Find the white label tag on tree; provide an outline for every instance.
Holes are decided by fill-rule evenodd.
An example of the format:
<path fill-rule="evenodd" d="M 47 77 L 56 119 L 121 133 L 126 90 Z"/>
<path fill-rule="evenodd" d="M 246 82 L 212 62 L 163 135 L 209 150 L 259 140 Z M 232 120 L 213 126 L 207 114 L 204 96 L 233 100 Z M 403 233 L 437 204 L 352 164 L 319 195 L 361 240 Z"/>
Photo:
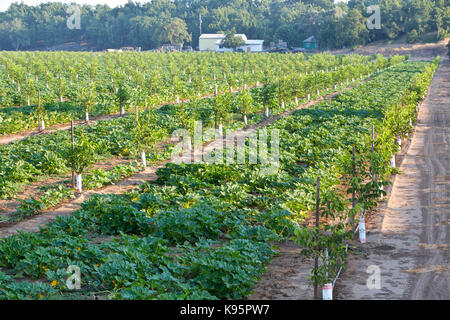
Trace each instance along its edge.
<path fill-rule="evenodd" d="M 383 189 L 383 185 L 382 184 L 379 188 L 380 191 L 383 191 L 384 187 Z M 380 194 L 380 198 L 382 201 L 383 197 L 383 193 Z"/>
<path fill-rule="evenodd" d="M 80 174 L 76 174 L 76 188 L 77 192 L 82 192 L 82 175 Z"/>
<path fill-rule="evenodd" d="M 146 158 L 146 153 L 144 152 L 141 153 L 142 164 L 144 168 L 147 167 Z"/>
<path fill-rule="evenodd" d="M 361 218 L 359 222 L 359 238 L 361 243 L 365 243 L 366 241 L 366 232 L 365 219 L 363 218 Z"/>
<path fill-rule="evenodd" d="M 322 299 L 325 300 L 333 300 L 333 296 L 332 291 L 333 293 L 333 288 L 332 283 L 328 283 L 324 285 L 322 292 Z"/>

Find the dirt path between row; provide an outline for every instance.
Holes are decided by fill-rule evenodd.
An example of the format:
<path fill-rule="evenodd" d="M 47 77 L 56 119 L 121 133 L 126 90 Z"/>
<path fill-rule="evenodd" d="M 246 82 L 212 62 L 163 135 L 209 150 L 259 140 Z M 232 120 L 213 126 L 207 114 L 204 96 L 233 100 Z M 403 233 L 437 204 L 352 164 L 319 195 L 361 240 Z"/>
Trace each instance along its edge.
<path fill-rule="evenodd" d="M 429 93 L 419 110 L 418 121 L 410 146 L 400 167 L 402 173 L 395 178 L 390 198 L 374 231 L 368 234 L 367 243 L 356 248 L 362 255 L 350 255 L 347 259 L 348 269 L 343 272 L 336 285 L 336 299 L 421 299 L 446 300 L 450 299 L 450 253 L 449 249 L 450 237 L 449 227 L 450 197 L 450 60 L 441 56 L 442 61 L 434 76 Z M 374 272 L 368 273 L 369 266 L 380 271 L 380 285 L 378 289 L 373 281 Z"/>

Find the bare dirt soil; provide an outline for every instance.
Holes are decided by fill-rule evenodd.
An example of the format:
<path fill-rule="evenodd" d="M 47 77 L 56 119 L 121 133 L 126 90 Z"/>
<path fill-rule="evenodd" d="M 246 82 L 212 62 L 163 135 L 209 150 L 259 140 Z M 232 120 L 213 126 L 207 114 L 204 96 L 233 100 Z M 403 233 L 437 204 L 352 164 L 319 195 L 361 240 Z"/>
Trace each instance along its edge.
<path fill-rule="evenodd" d="M 314 263 L 312 259 L 301 256 L 302 248 L 292 242 L 276 243 L 280 250 L 279 255 L 273 258 L 271 262 L 267 265 L 267 270 L 262 278 L 253 289 L 253 293 L 249 295 L 246 299 L 255 300 L 310 300 L 314 299 L 314 289 L 309 281 L 308 276 Z"/>
<path fill-rule="evenodd" d="M 344 271 L 337 283 L 335 295 L 337 299 L 421 299 L 450 300 L 450 253 L 449 249 L 450 237 L 449 229 L 450 197 L 450 61 L 442 55 L 441 64 L 435 74 L 428 96 L 421 106 L 413 138 L 400 167 L 402 173 L 396 177 L 386 208 L 379 213 L 382 218 L 377 220 L 374 231 L 368 235 L 366 245 L 355 244 L 355 250 L 359 255 L 350 255 L 347 260 L 348 269 Z M 369 266 L 379 267 L 381 284 L 380 288 L 368 288 L 367 282 L 371 274 L 366 271 Z"/>
<path fill-rule="evenodd" d="M 354 50 L 348 49 L 344 49 L 332 51 L 332 53 L 337 54 L 347 54 L 352 53 L 366 55 L 370 55 L 374 54 L 379 53 L 385 56 L 393 55 L 398 54 L 402 55 L 411 54 L 411 60 L 428 60 L 433 59 L 436 55 L 444 56 L 446 52 L 445 46 L 448 42 L 450 38 L 445 39 L 436 43 L 428 43 L 406 44 L 407 43 L 389 44 L 381 43 L 358 47 Z"/>

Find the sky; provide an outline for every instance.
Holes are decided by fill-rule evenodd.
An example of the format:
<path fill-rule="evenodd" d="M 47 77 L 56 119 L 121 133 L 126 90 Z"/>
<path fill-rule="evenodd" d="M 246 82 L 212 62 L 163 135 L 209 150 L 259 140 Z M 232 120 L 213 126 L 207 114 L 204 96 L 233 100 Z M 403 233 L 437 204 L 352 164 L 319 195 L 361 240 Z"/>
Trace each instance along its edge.
<path fill-rule="evenodd" d="M 0 11 L 6 11 L 13 2 L 22 2 L 27 5 L 37 5 L 41 3 L 52 2 L 56 2 L 69 3 L 74 2 L 78 4 L 88 4 L 92 5 L 101 4 L 107 4 L 111 7 L 115 7 L 119 5 L 122 5 L 128 2 L 128 0 L 57 0 L 53 1 L 45 0 L 0 0 Z M 137 2 L 149 2 L 144 0 L 134 1 Z"/>

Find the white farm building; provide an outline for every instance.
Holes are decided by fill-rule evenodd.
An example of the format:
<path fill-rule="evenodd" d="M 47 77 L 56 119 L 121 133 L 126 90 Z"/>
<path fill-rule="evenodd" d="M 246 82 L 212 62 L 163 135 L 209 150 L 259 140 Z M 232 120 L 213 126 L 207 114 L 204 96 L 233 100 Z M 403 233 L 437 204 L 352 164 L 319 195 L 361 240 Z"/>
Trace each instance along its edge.
<path fill-rule="evenodd" d="M 223 47 L 221 43 L 225 38 L 225 34 L 202 34 L 199 39 L 199 51 L 215 51 L 219 52 L 232 51 L 232 49 Z M 242 50 L 245 52 L 263 52 L 263 44 L 264 40 L 248 40 L 245 34 L 236 34 L 237 37 L 241 37 L 246 43 L 242 46 L 237 48 L 237 50 Z"/>

